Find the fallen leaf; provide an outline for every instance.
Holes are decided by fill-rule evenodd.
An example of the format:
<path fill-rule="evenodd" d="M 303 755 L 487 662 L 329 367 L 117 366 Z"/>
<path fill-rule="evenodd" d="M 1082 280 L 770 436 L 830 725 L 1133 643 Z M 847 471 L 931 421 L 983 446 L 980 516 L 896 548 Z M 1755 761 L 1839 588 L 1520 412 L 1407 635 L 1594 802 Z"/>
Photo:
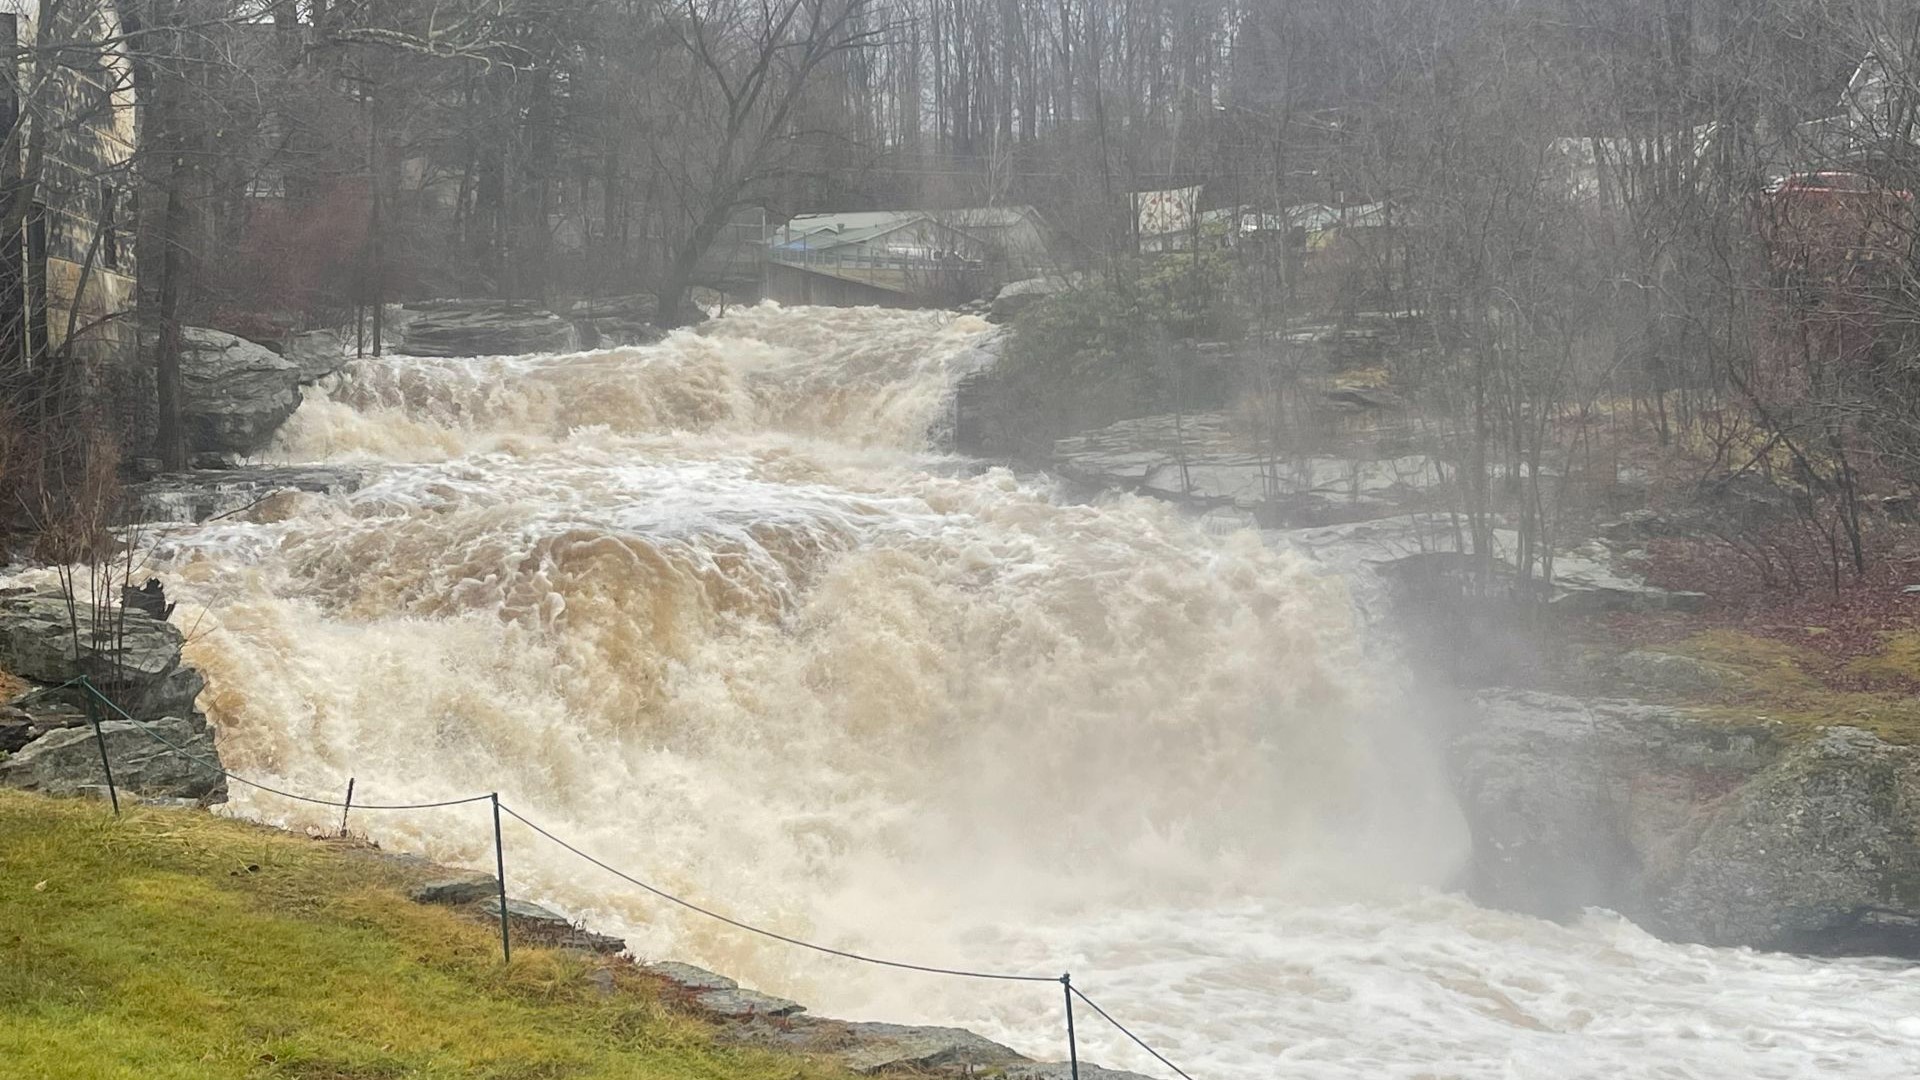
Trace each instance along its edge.
<path fill-rule="evenodd" d="M 48 880 L 42 880 L 33 886 L 34 891 L 39 892 L 45 891 L 49 883 Z"/>

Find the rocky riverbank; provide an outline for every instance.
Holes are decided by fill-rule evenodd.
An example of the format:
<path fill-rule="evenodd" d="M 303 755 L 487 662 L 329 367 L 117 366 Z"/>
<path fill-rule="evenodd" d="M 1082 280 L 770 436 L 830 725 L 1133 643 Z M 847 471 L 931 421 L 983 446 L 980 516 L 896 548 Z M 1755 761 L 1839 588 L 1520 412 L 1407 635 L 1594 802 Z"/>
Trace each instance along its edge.
<path fill-rule="evenodd" d="M 169 622 L 135 609 L 115 607 L 97 615 L 89 605 L 70 606 L 66 597 L 44 591 L 0 592 L 0 755 L 0 785 L 59 795 L 105 793 L 105 778 L 84 689 L 67 684 L 84 676 L 134 719 L 129 721 L 102 709 L 100 727 L 118 789 L 126 796 L 207 804 L 226 800 L 226 781 L 219 771 L 213 732 L 196 703 L 205 679 L 182 659 L 183 633 Z M 162 739 L 183 749 L 184 754 L 167 747 Z"/>
<path fill-rule="evenodd" d="M 1479 694 L 1450 750 L 1458 792 L 1473 831 L 1474 857 L 1468 891 L 1481 902 L 1558 918 L 1591 906 L 1611 909 L 1672 940 L 1829 954 L 1884 954 L 1920 958 L 1920 747 L 1892 744 L 1865 730 L 1844 725 L 1807 730 L 1774 721 L 1730 722 L 1630 700 L 1590 700 L 1525 691 L 1498 690 Z"/>
<path fill-rule="evenodd" d="M 180 658 L 184 637 L 173 624 L 132 609 L 114 609 L 96 623 L 85 606 L 71 612 L 64 597 L 42 592 L 0 593 L 0 723 L 0 786 L 59 796 L 106 796 L 100 753 L 82 691 L 62 684 L 86 675 L 139 720 L 108 719 L 100 727 L 122 801 L 201 806 L 226 801 L 213 730 L 195 704 L 205 680 Z M 676 961 L 646 962 L 625 957 L 626 944 L 525 898 L 508 897 L 505 912 L 516 943 L 598 955 L 596 981 L 608 995 L 637 980 L 652 986 L 664 1000 L 712 1024 L 718 1044 L 795 1054 L 856 1073 L 1002 1077 L 1011 1080 L 1063 1080 L 1069 1069 L 1065 1063 L 1040 1062 L 964 1029 L 839 1020 L 811 1015 L 802 1004 L 744 988 L 722 975 Z M 413 856 L 388 854 L 347 838 L 313 835 L 312 839 L 361 857 L 374 858 L 409 882 L 414 901 L 451 908 L 491 924 L 500 918 L 499 883 L 491 876 L 450 869 Z M 1082 1080 L 1145 1080 L 1135 1075 L 1081 1064 Z M 187 753 L 180 753 L 153 737 L 155 733 Z"/>

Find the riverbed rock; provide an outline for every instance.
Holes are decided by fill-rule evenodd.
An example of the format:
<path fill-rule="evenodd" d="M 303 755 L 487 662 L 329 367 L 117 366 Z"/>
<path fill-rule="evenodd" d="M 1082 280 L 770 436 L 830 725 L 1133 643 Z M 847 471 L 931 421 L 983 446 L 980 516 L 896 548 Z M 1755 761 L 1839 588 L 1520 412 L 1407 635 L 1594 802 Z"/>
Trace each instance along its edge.
<path fill-rule="evenodd" d="M 293 334 L 280 343 L 280 352 L 283 357 L 295 364 L 303 383 L 316 382 L 338 371 L 354 358 L 353 343 L 350 337 L 332 329 L 319 329 Z"/>
<path fill-rule="evenodd" d="M 1728 723 L 1628 700 L 1584 700 L 1526 691 L 1491 691 L 1480 696 L 1451 750 L 1456 786 L 1475 838 L 1469 890 L 1481 902 L 1552 917 L 1571 916 L 1587 906 L 1614 909 L 1655 932 L 1676 940 L 1840 954 L 1875 952 L 1920 956 L 1920 748 L 1890 744 L 1867 732 L 1840 726 L 1809 732 L 1766 722 Z"/>
<path fill-rule="evenodd" d="M 418 903 L 454 906 L 474 903 L 499 896 L 499 879 L 493 876 L 479 873 L 462 873 L 422 882 L 409 890 L 409 898 Z"/>
<path fill-rule="evenodd" d="M 290 466 L 247 466 L 219 469 L 204 469 L 164 474 L 128 487 L 129 523 L 180 522 L 202 522 L 217 517 L 232 516 L 269 504 L 282 493 L 343 494 L 358 490 L 366 474 L 350 466 L 312 465 Z"/>
<path fill-rule="evenodd" d="M 541 946 L 610 954 L 624 952 L 626 947 L 624 940 L 591 931 L 574 923 L 563 915 L 545 907 L 525 900 L 509 897 L 506 904 L 507 920 L 513 939 Z M 489 896 L 467 906 L 469 913 L 496 922 L 500 916 L 500 904 L 497 896 Z"/>
<path fill-rule="evenodd" d="M 171 623 L 139 613 L 110 609 L 98 623 L 87 604 L 71 609 L 63 597 L 45 592 L 0 596 L 0 669 L 22 679 L 44 684 L 62 684 L 84 675 L 122 707 L 142 719 L 170 713 L 188 714 L 202 685 L 195 676 L 176 679 L 184 637 Z M 57 699 L 78 704 L 77 692 L 67 691 Z"/>
<path fill-rule="evenodd" d="M 575 329 L 582 348 L 604 348 L 653 344 L 666 335 L 657 313 L 657 298 L 648 292 L 619 296 L 584 299 L 571 304 L 562 313 Z M 666 320 L 674 325 L 692 325 L 704 316 L 689 304 L 677 320 Z"/>
<path fill-rule="evenodd" d="M 211 732 L 202 718 L 160 717 L 144 725 L 115 719 L 100 724 L 118 790 L 145 798 L 190 800 L 203 803 L 224 802 L 227 794 L 226 780 L 218 770 Z M 59 729 L 42 736 L 0 762 L 0 785 L 55 795 L 105 793 L 105 778 L 93 729 L 84 726 Z"/>
<path fill-rule="evenodd" d="M 987 307 L 987 318 L 996 323 L 1010 322 L 1023 312 L 1056 295 L 1076 287 L 1077 279 L 1058 275 L 1031 278 L 1008 283 L 997 292 Z"/>
<path fill-rule="evenodd" d="M 876 1023 L 851 1023 L 846 1026 L 856 1043 L 835 1056 L 837 1062 L 854 1071 L 864 1073 L 960 1068 L 969 1070 L 1027 1063 L 1028 1059 L 1007 1047 L 965 1029 Z"/>
<path fill-rule="evenodd" d="M 38 730 L 34 717 L 24 710 L 13 706 L 0 706 L 0 754 L 10 754 L 20 749 L 45 732 Z"/>
<path fill-rule="evenodd" d="M 1281 462 L 1258 450 L 1226 414 L 1205 412 L 1183 415 L 1162 414 L 1119 421 L 1104 428 L 1055 441 L 1050 465 L 1063 477 L 1095 489 L 1130 491 L 1200 507 L 1232 507 L 1249 510 L 1268 522 L 1307 525 L 1378 519 L 1416 500 L 1438 480 L 1432 461 L 1424 455 L 1370 458 L 1309 457 Z"/>
<path fill-rule="evenodd" d="M 1726 666 L 1688 656 L 1648 649 L 1629 651 L 1615 660 L 1613 664 L 1619 675 L 1631 684 L 1648 689 L 1687 695 L 1709 694 L 1730 688 L 1743 680 L 1740 672 Z"/>
<path fill-rule="evenodd" d="M 181 384 L 188 446 L 191 451 L 249 456 L 266 449 L 280 425 L 296 410 L 300 402 L 299 387 L 326 374 L 315 364 L 283 356 L 264 346 L 223 332 L 201 327 L 187 327 L 182 329 Z"/>
<path fill-rule="evenodd" d="M 643 965 L 641 970 L 664 981 L 693 1007 L 718 1019 L 736 1021 L 759 1017 L 788 1017 L 804 1012 L 804 1006 L 790 1000 L 742 988 L 735 980 L 693 965 L 679 962 L 660 962 Z"/>
<path fill-rule="evenodd" d="M 409 304 L 401 336 L 401 351 L 415 356 L 464 357 L 570 351 L 578 346 L 573 324 L 535 303 L 495 300 L 435 300 Z"/>

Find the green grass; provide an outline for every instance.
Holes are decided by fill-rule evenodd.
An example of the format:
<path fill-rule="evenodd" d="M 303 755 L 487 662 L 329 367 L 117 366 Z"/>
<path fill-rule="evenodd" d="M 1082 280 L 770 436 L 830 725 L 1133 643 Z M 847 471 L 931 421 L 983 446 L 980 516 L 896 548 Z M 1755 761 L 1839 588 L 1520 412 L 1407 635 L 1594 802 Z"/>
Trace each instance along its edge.
<path fill-rule="evenodd" d="M 1750 722 L 1761 716 L 1810 733 L 1826 726 L 1847 725 L 1867 730 L 1894 744 L 1920 744 L 1920 698 L 1900 687 L 1881 692 L 1836 688 L 1809 671 L 1810 654 L 1780 640 L 1717 628 L 1660 649 L 1719 664 L 1739 676 L 1734 688 L 1707 703 L 1702 713 L 1709 718 Z M 1892 681 L 1914 670 L 1915 657 L 1920 654 L 1920 636 L 1904 633 L 1891 635 L 1880 653 L 1851 662 L 1849 673 Z"/>
<path fill-rule="evenodd" d="M 517 947 L 512 966 L 500 965 L 496 931 L 443 910 L 415 905 L 404 897 L 409 871 L 349 850 L 193 811 L 132 809 L 116 821 L 102 803 L 0 792 L 0 1060 L 6 1080 L 194 1080 L 290 1078 L 301 1080 L 644 1078 L 664 1080 L 826 1080 L 843 1074 L 797 1057 L 718 1048 L 704 1026 L 659 1004 L 647 979 L 616 963 L 612 995 L 587 981 L 597 962 L 576 954 Z"/>

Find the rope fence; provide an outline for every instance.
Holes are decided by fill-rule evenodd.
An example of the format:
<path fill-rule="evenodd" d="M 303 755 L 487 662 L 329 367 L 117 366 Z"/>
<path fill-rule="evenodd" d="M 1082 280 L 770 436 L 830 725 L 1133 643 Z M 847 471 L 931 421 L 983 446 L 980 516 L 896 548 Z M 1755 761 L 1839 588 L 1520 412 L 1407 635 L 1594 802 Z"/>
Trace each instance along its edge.
<path fill-rule="evenodd" d="M 95 735 L 114 813 L 119 814 L 119 803 L 105 735 L 96 704 L 104 707 L 170 751 L 232 782 L 295 801 L 342 809 L 341 833 L 352 810 L 407 811 L 443 808 L 485 802 L 491 807 L 503 963 L 512 960 L 501 814 L 511 817 L 546 840 L 595 867 L 662 900 L 743 931 L 803 949 L 871 965 L 950 977 L 1018 983 L 1055 983 L 1062 987 L 1065 1010 L 1065 1023 L 1072 1080 L 1080 1080 L 1073 1004 L 1077 999 L 1182 1080 L 1194 1079 L 1074 985 L 1070 973 L 1053 976 L 963 969 L 888 959 L 840 949 L 783 934 L 721 913 L 663 889 L 611 865 L 568 842 L 501 801 L 497 792 L 445 800 L 415 803 L 369 803 L 353 801 L 354 780 L 350 778 L 345 801 L 299 794 L 243 777 L 173 741 L 121 708 L 85 675 L 46 690 L 80 689 L 86 694 L 88 719 Z"/>

